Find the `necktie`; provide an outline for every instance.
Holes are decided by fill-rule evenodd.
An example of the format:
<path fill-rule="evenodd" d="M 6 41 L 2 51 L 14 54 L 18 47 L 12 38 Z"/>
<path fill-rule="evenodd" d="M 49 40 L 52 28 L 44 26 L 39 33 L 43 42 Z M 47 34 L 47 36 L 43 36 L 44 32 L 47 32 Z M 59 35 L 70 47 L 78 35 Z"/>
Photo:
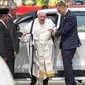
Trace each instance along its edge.
<path fill-rule="evenodd" d="M 61 23 L 60 26 L 62 30 L 63 28 L 64 16 L 61 16 Z"/>

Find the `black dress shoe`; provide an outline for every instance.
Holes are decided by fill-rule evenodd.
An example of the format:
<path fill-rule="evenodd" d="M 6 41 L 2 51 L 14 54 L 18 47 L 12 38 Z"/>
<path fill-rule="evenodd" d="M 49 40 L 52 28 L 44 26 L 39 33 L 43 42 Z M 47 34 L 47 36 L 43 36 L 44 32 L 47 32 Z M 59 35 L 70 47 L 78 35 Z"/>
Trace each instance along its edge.
<path fill-rule="evenodd" d="M 43 85 L 48 85 L 48 82 L 49 78 L 47 78 L 43 80 Z"/>

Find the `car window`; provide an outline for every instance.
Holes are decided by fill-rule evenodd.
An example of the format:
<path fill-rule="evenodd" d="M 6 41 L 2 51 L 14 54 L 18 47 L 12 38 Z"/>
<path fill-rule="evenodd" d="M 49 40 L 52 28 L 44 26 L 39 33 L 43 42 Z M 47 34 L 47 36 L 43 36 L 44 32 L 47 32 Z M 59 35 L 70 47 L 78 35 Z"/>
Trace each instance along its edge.
<path fill-rule="evenodd" d="M 85 11 L 73 11 L 77 18 L 77 24 L 78 26 L 77 25 L 78 32 L 85 32 Z"/>
<path fill-rule="evenodd" d="M 78 26 L 77 27 L 79 32 L 85 32 L 85 16 L 81 15 L 77 15 L 77 24 Z"/>
<path fill-rule="evenodd" d="M 53 13 L 51 14 L 47 14 L 47 18 L 51 19 L 56 26 L 57 26 L 59 16 L 57 15 L 59 14 Z"/>
<path fill-rule="evenodd" d="M 15 23 L 18 24 L 20 24 L 27 21 L 30 22 L 33 18 L 34 14 L 35 16 L 36 11 L 31 11 L 33 12 L 29 12 L 24 14 L 17 19 Z"/>

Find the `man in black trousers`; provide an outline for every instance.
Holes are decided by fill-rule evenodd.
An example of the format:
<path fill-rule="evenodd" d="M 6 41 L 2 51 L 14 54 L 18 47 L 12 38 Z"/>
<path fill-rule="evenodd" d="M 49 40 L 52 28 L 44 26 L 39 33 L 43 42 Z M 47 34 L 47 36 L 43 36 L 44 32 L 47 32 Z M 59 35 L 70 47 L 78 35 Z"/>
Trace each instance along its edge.
<path fill-rule="evenodd" d="M 63 1 L 59 1 L 61 2 L 58 2 L 56 6 L 57 10 L 62 16 L 62 20 L 60 26 L 60 28 L 54 32 L 54 34 L 56 37 L 60 37 L 61 36 L 60 46 L 63 60 L 64 70 L 65 81 L 66 85 L 76 85 L 76 82 L 74 76 L 72 64 L 72 60 L 76 51 L 77 47 L 80 47 L 81 43 L 79 37 L 78 38 L 77 27 L 77 19 L 75 15 L 69 10 L 67 9 L 66 5 Z"/>
<path fill-rule="evenodd" d="M 13 72 L 12 63 L 14 62 L 12 61 L 14 58 L 14 51 L 12 42 L 10 34 L 6 25 L 6 23 L 8 20 L 8 13 L 9 9 L 7 8 L 0 8 L 0 54 L 2 57 L 6 62 L 11 72 Z"/>
<path fill-rule="evenodd" d="M 19 41 L 18 37 L 21 37 L 22 35 L 22 33 L 20 32 L 18 32 L 18 30 L 14 22 L 14 20 L 16 16 L 17 11 L 17 7 L 16 3 L 13 2 L 9 4 L 8 7 L 9 7 L 8 20 L 6 24 L 8 28 L 8 30 L 10 34 L 12 40 L 14 51 L 14 55 L 15 57 L 9 60 L 9 62 L 13 61 L 11 62 L 13 63 L 9 64 L 12 68 L 12 73 L 14 77 L 14 68 L 15 58 L 19 51 Z"/>

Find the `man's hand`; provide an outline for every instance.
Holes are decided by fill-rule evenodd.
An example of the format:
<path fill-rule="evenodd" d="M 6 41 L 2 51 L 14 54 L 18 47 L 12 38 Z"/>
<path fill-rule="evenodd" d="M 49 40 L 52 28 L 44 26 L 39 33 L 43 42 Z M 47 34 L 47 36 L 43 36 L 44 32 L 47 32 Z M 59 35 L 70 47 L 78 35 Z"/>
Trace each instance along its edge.
<path fill-rule="evenodd" d="M 27 43 L 22 39 L 20 39 L 21 44 L 22 43 Z"/>
<path fill-rule="evenodd" d="M 54 29 L 53 29 L 52 33 L 51 33 L 54 38 L 55 36 L 55 32 L 58 30 Z"/>
<path fill-rule="evenodd" d="M 15 50 L 14 52 L 14 56 L 18 55 L 17 54 Z"/>
<path fill-rule="evenodd" d="M 4 61 L 7 61 L 7 58 L 4 58 Z"/>
<path fill-rule="evenodd" d="M 51 33 L 53 32 L 53 29 L 51 29 L 47 30 Z"/>

